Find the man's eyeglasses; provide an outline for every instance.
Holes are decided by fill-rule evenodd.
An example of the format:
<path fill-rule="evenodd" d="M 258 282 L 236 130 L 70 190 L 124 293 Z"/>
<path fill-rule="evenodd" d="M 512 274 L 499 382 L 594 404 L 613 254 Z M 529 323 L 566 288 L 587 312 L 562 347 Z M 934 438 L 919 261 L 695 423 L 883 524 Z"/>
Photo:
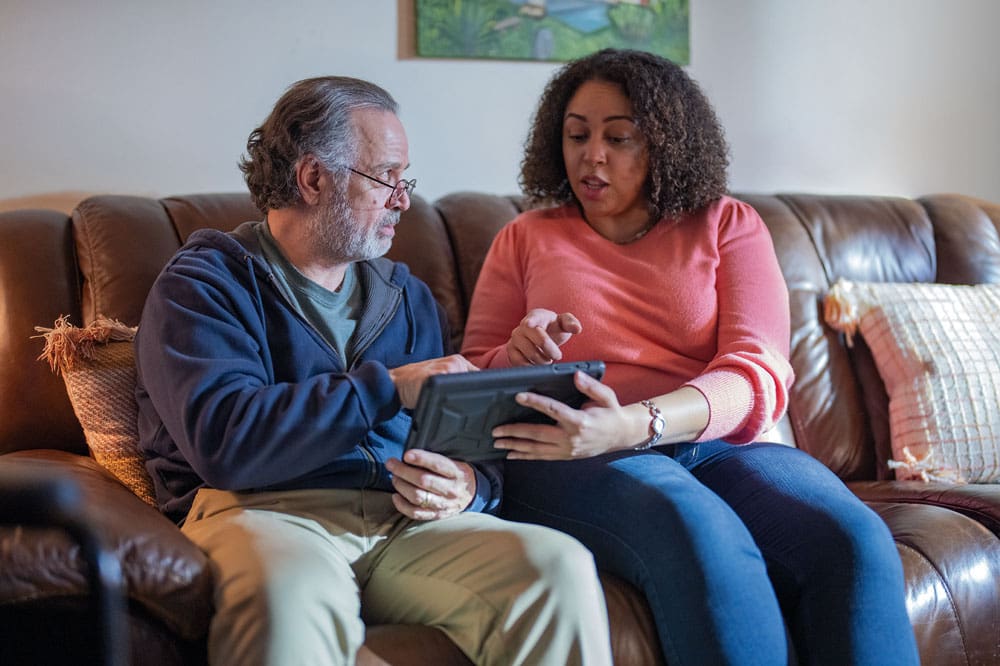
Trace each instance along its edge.
<path fill-rule="evenodd" d="M 411 194 L 414 190 L 417 183 L 416 179 L 405 180 L 401 179 L 394 184 L 389 183 L 380 179 L 347 166 L 349 171 L 375 182 L 392 189 L 388 202 L 396 199 L 404 193 Z"/>

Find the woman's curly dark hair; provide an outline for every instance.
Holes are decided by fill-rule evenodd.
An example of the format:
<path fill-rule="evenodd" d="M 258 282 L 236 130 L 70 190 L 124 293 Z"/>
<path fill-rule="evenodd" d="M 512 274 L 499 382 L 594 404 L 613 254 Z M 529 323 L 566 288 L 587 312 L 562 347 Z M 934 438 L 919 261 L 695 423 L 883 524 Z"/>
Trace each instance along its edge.
<path fill-rule="evenodd" d="M 397 113 L 397 103 L 388 92 L 375 84 L 351 77 L 326 76 L 301 80 L 291 85 L 277 102 L 266 120 L 249 135 L 246 155 L 238 162 L 254 202 L 262 212 L 294 205 L 302 201 L 297 184 L 295 170 L 298 160 L 308 154 L 313 155 L 329 169 L 350 166 L 356 151 L 352 112 L 361 108 L 375 108 Z"/>
<path fill-rule="evenodd" d="M 702 208 L 726 193 L 729 149 L 721 126 L 711 105 L 697 84 L 676 63 L 647 52 L 629 50 L 605 49 L 567 64 L 557 72 L 544 91 L 530 129 L 521 166 L 520 185 L 530 201 L 561 204 L 576 201 L 568 180 L 562 149 L 563 121 L 567 105 L 580 86 L 587 81 L 597 80 L 619 85 L 630 101 L 636 122 L 647 143 L 649 166 L 645 188 L 652 218 L 657 220 Z"/>

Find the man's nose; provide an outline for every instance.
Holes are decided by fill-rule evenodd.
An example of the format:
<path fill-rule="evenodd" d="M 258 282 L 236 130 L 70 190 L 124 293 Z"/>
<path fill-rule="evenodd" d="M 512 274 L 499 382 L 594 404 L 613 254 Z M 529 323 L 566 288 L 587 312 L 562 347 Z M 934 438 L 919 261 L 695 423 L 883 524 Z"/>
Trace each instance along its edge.
<path fill-rule="evenodd" d="M 405 211 L 410 207 L 411 203 L 410 195 L 408 190 L 404 188 L 393 192 L 387 200 L 385 206 L 387 209 Z"/>

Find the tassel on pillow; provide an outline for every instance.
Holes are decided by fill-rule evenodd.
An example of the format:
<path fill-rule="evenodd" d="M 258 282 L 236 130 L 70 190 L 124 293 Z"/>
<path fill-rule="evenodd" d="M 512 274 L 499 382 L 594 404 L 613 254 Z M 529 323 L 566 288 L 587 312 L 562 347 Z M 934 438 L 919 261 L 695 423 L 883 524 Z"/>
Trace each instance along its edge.
<path fill-rule="evenodd" d="M 95 356 L 95 346 L 113 341 L 133 341 L 138 327 L 130 327 L 117 320 L 99 316 L 93 324 L 85 328 L 79 328 L 70 323 L 68 315 L 63 315 L 56 320 L 53 328 L 36 326 L 35 329 L 45 341 L 45 346 L 38 360 L 46 360 L 53 371 L 59 374 L 73 369 L 77 359 L 93 360 Z"/>
<path fill-rule="evenodd" d="M 844 333 L 847 346 L 853 348 L 853 338 L 856 334 L 860 321 L 857 303 L 854 297 L 855 285 L 851 282 L 840 278 L 831 288 L 824 299 L 824 318 L 826 323 L 835 330 Z"/>

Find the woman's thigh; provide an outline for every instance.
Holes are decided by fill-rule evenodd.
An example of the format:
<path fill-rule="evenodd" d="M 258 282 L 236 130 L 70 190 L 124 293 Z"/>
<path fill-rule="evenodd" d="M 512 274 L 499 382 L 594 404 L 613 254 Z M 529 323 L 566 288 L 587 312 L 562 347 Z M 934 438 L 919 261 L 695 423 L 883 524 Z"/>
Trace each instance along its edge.
<path fill-rule="evenodd" d="M 695 561 L 712 560 L 731 550 L 753 551 L 752 539 L 735 513 L 714 493 L 668 455 L 656 450 L 640 452 L 620 452 L 577 461 L 551 462 L 507 463 L 502 515 L 513 519 L 544 524 L 572 534 L 591 548 L 601 566 L 626 571 L 693 566 Z M 720 545 L 720 534 L 726 537 Z"/>
<path fill-rule="evenodd" d="M 831 575 L 829 562 L 856 562 L 861 553 L 875 549 L 893 560 L 897 558 L 894 544 L 887 528 L 877 515 L 861 502 L 828 467 L 803 451 L 782 445 L 763 443 L 736 447 L 719 441 L 702 444 L 691 460 L 679 455 L 697 479 L 725 501 L 748 528 L 772 569 L 778 585 L 782 574 L 796 578 Z"/>
<path fill-rule="evenodd" d="M 551 463 L 507 463 L 502 515 L 515 520 L 539 523 L 570 533 L 591 549 L 600 568 L 616 574 L 642 590 L 652 610 L 667 661 L 698 663 L 755 663 L 754 659 L 764 654 L 780 663 L 785 650 L 785 637 L 778 603 L 768 579 L 766 565 L 749 532 L 727 504 L 661 449 L 642 452 L 622 452 L 583 460 Z"/>
<path fill-rule="evenodd" d="M 828 663 L 914 663 L 915 650 L 910 624 L 905 608 L 902 566 L 893 538 L 884 522 L 851 492 L 833 472 L 803 451 L 776 444 L 755 444 L 741 447 L 709 442 L 690 462 L 693 474 L 725 500 L 748 527 L 767 562 L 772 583 L 796 637 L 800 656 Z M 885 634 L 899 637 L 895 645 L 885 644 Z"/>

